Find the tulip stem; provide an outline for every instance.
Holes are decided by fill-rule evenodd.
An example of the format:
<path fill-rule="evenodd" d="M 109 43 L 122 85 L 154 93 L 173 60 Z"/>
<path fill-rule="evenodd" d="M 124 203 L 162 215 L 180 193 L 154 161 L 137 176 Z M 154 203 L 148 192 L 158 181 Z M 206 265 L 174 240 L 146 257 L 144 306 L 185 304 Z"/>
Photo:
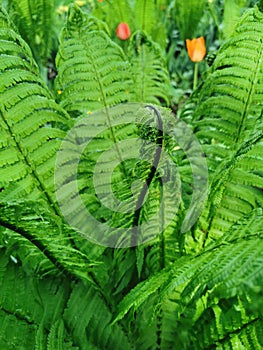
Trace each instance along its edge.
<path fill-rule="evenodd" d="M 194 75 L 193 86 L 193 90 L 196 90 L 198 82 L 198 63 L 195 63 L 194 66 Z"/>

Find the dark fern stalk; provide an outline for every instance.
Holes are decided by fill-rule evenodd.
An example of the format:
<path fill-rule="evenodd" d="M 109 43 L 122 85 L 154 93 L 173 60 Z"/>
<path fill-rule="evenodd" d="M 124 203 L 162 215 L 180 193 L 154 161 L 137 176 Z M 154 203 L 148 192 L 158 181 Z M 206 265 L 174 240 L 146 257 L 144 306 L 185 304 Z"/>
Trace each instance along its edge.
<path fill-rule="evenodd" d="M 138 242 L 138 228 L 140 217 L 140 215 L 145 197 L 154 177 L 158 170 L 158 166 L 161 156 L 163 144 L 163 125 L 161 116 L 158 110 L 154 106 L 150 105 L 146 105 L 145 108 L 148 108 L 154 111 L 154 113 L 157 118 L 157 122 L 158 134 L 156 141 L 158 146 L 155 153 L 152 166 L 151 166 L 149 174 L 144 184 L 140 194 L 137 201 L 136 208 L 137 208 L 134 215 L 133 223 L 133 227 L 132 246 L 136 246 Z"/>
<path fill-rule="evenodd" d="M 76 276 L 75 276 L 67 270 L 65 268 L 57 259 L 51 251 L 49 251 L 48 247 L 42 242 L 37 238 L 33 236 L 30 232 L 25 231 L 24 229 L 19 227 L 16 225 L 9 222 L 6 222 L 0 218 L 0 227 L 3 227 L 17 233 L 29 241 L 39 249 L 56 267 L 60 272 L 73 280 L 73 281 L 76 280 Z"/>

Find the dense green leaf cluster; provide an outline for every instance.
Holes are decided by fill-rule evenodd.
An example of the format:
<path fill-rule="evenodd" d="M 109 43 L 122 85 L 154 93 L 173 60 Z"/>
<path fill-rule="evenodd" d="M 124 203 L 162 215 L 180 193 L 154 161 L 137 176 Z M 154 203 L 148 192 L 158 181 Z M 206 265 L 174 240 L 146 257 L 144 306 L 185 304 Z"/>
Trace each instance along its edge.
<path fill-rule="evenodd" d="M 54 24 L 50 15 L 53 1 L 13 1 L 8 11 L 0 9 L 0 308 L 0 349 L 92 350 L 97 349 L 263 349 L 263 302 L 262 172 L 263 14 L 257 6 L 245 12 L 232 34 L 218 52 L 206 78 L 176 119 L 170 110 L 171 88 L 163 41 L 164 31 L 154 25 L 161 7 L 166 4 L 169 14 L 173 6 L 188 16 L 183 35 L 189 30 L 190 10 L 183 3 L 163 1 L 118 1 L 94 7 L 93 16 L 72 4 L 60 37 L 56 61 L 57 78 L 50 90 L 43 79 L 42 65 L 50 56 L 55 32 L 49 33 L 47 26 Z M 116 23 L 129 20 L 133 32 L 129 41 L 119 45 L 111 36 Z M 206 192 L 206 170 L 204 165 L 207 161 L 210 188 Z M 198 7 L 194 18 L 198 18 L 202 3 L 192 2 Z M 97 224 L 86 219 L 87 211 L 95 218 Z M 136 159 L 123 158 L 123 154 L 137 155 Z M 197 138 L 202 146 L 207 160 L 198 146 Z M 107 19 L 115 13 L 112 25 Z M 45 51 L 43 43 L 45 36 L 48 40 Z M 38 22 L 39 32 L 32 31 Z M 115 195 L 110 197 L 109 186 Z M 81 202 L 74 202 L 79 195 Z M 203 200 L 208 195 L 203 209 Z"/>

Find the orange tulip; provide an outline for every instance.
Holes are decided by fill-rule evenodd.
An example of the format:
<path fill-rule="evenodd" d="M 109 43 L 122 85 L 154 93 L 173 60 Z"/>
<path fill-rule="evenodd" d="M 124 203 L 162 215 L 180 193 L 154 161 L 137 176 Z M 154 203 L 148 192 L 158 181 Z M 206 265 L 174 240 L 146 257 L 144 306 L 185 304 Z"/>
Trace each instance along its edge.
<path fill-rule="evenodd" d="M 191 39 L 193 40 L 187 39 L 186 40 L 186 45 L 188 54 L 192 62 L 199 62 L 203 60 L 206 54 L 206 51 L 205 40 L 203 36 L 202 37 Z"/>
<path fill-rule="evenodd" d="M 130 35 L 131 35 L 130 30 L 130 29 L 127 23 L 123 22 L 119 24 L 116 30 L 116 34 L 118 38 L 122 40 L 126 40 L 129 39 Z"/>

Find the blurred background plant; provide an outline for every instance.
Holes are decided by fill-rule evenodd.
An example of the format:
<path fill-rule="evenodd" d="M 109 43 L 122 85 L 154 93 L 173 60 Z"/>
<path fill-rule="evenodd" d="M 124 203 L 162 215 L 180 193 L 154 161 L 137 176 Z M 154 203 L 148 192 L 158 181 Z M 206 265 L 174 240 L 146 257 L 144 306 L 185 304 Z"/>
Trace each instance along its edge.
<path fill-rule="evenodd" d="M 40 1 L 30 0 L 1 0 L 2 5 L 7 9 L 9 14 L 23 36 L 28 42 L 39 65 L 41 73 L 52 90 L 56 71 L 54 63 L 58 48 L 59 35 L 65 23 L 70 4 L 76 4 L 84 11 L 103 21 L 112 39 L 127 52 L 128 42 L 120 40 L 116 35 L 116 27 L 123 22 L 128 24 L 132 35 L 139 30 L 145 32 L 162 50 L 166 60 L 171 82 L 171 107 L 176 111 L 193 90 L 194 66 L 188 56 L 184 40 L 204 36 L 206 45 L 207 57 L 212 57 L 232 32 L 234 27 L 244 10 L 255 5 L 256 0 L 188 0 L 184 1 L 172 0 L 157 0 L 153 1 L 131 0 L 45 0 Z M 207 72 L 208 64 L 204 59 L 199 66 L 199 77 Z M 45 3 L 45 11 L 39 11 L 43 3 Z"/>

